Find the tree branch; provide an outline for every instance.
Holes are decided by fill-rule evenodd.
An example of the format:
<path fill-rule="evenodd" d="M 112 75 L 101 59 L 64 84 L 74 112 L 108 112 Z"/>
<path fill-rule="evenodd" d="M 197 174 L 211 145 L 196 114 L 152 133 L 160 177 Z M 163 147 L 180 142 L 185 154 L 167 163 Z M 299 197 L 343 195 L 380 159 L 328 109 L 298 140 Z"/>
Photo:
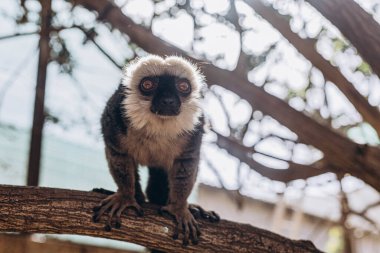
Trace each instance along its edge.
<path fill-rule="evenodd" d="M 98 49 L 107 59 L 113 63 L 113 65 L 119 69 L 122 69 L 123 67 L 123 66 L 116 62 L 116 60 L 108 53 L 97 43 L 95 39 L 96 33 L 92 28 L 92 30 L 88 30 L 81 26 L 75 26 L 72 28 L 76 28 L 83 32 L 86 37 L 86 40 L 83 42 L 86 43 L 89 39 Z"/>
<path fill-rule="evenodd" d="M 288 169 L 274 169 L 266 166 L 256 161 L 251 157 L 254 152 L 251 148 L 245 146 L 234 141 L 229 138 L 216 133 L 217 135 L 217 140 L 216 142 L 219 147 L 226 150 L 230 154 L 236 157 L 242 162 L 246 163 L 252 169 L 263 176 L 273 180 L 284 182 L 286 183 L 298 179 L 305 179 L 322 174 L 328 172 L 325 168 L 322 169 L 322 164 L 317 162 L 314 168 L 313 165 L 306 165 L 295 163 L 290 161 L 286 161 L 289 166 Z"/>
<path fill-rule="evenodd" d="M 246 225 L 223 220 L 218 223 L 199 222 L 202 231 L 202 235 L 198 245 L 194 246 L 182 247 L 180 242 L 171 238 L 174 226 L 174 222 L 157 214 L 157 209 L 150 205 L 144 205 L 145 217 L 137 217 L 133 215 L 124 216 L 122 227 L 108 232 L 103 229 L 104 225 L 98 223 L 96 224 L 91 221 L 93 207 L 103 199 L 104 195 L 98 193 L 39 187 L 5 186 L 0 184 L 0 231 L 7 232 L 70 234 L 86 235 L 126 241 L 169 252 L 293 252 L 319 252 L 311 242 L 291 240 L 265 230 Z"/>
<path fill-rule="evenodd" d="M 333 66 L 330 62 L 326 60 L 319 54 L 315 48 L 315 40 L 309 39 L 302 39 L 295 33 L 291 29 L 287 20 L 277 13 L 273 8 L 266 6 L 261 2 L 263 0 L 244 0 L 250 6 L 261 16 L 266 20 L 286 38 L 297 50 L 317 68 L 322 72 L 326 79 L 334 83 L 349 100 L 363 117 L 363 119 L 373 126 L 380 137 L 380 111 L 375 107 L 370 105 L 367 99 L 360 94 L 355 88 L 343 75 L 338 68 Z"/>
<path fill-rule="evenodd" d="M 2 36 L 1 35 L 0 40 L 3 40 L 15 38 L 17 37 L 31 35 L 38 34 L 38 32 L 28 32 L 24 33 L 17 33 L 9 35 Z"/>
<path fill-rule="evenodd" d="M 365 61 L 366 60 L 372 68 L 375 73 L 380 77 L 380 66 L 379 62 L 380 52 L 380 25 L 375 21 L 371 15 L 361 8 L 358 4 L 351 0 L 306 0 L 309 4 L 318 10 L 318 11 L 335 25 L 342 33 L 356 48 Z"/>

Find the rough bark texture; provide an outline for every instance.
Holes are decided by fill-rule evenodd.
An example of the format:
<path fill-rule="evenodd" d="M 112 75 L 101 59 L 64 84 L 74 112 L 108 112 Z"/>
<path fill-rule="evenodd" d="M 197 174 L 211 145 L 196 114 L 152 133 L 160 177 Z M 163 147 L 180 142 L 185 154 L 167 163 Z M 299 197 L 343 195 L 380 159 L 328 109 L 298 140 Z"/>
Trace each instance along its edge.
<path fill-rule="evenodd" d="M 343 75 L 338 68 L 334 66 L 320 55 L 315 48 L 315 40 L 309 39 L 302 39 L 295 33 L 291 29 L 288 21 L 280 15 L 272 8 L 263 4 L 260 0 L 246 0 L 245 2 L 251 6 L 255 11 L 266 20 L 286 38 L 299 52 L 317 68 L 321 71 L 326 79 L 332 82 L 336 85 L 355 107 L 358 112 L 362 115 L 363 119 L 373 126 L 380 137 L 380 111 L 375 107 L 370 105 L 367 99 L 360 94 L 355 88 Z M 378 56 L 380 55 L 380 50 Z"/>
<path fill-rule="evenodd" d="M 369 63 L 375 73 L 380 77 L 380 25 L 375 21 L 371 15 L 361 8 L 358 4 L 351 0 L 307 0 L 310 4 L 318 10 L 318 11 L 335 25 L 342 33 L 356 48 L 363 58 L 365 60 Z"/>
<path fill-rule="evenodd" d="M 169 252 L 293 252 L 319 252 L 311 242 L 291 240 L 270 232 L 244 224 L 222 220 L 218 223 L 200 222 L 202 234 L 198 245 L 194 246 L 182 247 L 180 242 L 171 238 L 174 222 L 157 214 L 157 209 L 150 205 L 144 205 L 145 217 L 137 217 L 133 215 L 124 216 L 121 228 L 106 232 L 102 223 L 92 223 L 92 208 L 102 200 L 105 196 L 98 193 L 49 188 L 36 187 L 0 186 L 0 231 L 7 232 L 47 233 L 62 234 L 71 234 L 86 235 L 126 241 Z"/>
<path fill-rule="evenodd" d="M 326 160 L 331 171 L 339 174 L 344 173 L 349 173 L 363 180 L 377 190 L 380 191 L 380 153 L 380 148 L 372 147 L 357 144 L 345 137 L 335 132 L 331 129 L 318 123 L 304 114 L 295 110 L 285 102 L 267 93 L 262 89 L 249 82 L 248 80 L 229 71 L 221 69 L 211 64 L 205 64 L 205 62 L 190 57 L 193 61 L 198 62 L 207 78 L 208 84 L 217 84 L 230 90 L 252 105 L 254 110 L 259 110 L 266 114 L 271 116 L 287 127 L 298 135 L 300 141 L 306 144 L 312 145 L 323 152 Z M 106 0 L 90 1 L 92 0 L 72 0 L 73 5 L 81 5 L 90 10 L 93 10 L 99 13 L 99 18 L 107 21 L 115 28 L 128 35 L 131 41 L 150 53 L 161 55 L 171 55 L 175 54 L 180 55 L 187 56 L 188 54 L 182 50 L 175 47 L 155 36 L 149 31 L 141 26 L 137 25 L 128 17 L 123 14 L 120 9 L 111 2 Z"/>

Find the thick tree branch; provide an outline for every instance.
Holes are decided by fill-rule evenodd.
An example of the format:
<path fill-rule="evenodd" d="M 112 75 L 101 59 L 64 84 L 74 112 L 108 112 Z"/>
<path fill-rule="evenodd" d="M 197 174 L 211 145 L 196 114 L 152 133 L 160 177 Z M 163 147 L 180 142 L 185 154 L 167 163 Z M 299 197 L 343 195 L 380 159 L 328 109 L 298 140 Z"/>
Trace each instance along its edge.
<path fill-rule="evenodd" d="M 189 57 L 191 59 L 201 65 L 209 84 L 218 84 L 230 90 L 248 102 L 254 109 L 261 110 L 263 113 L 271 116 L 297 134 L 301 142 L 311 145 L 321 150 L 326 158 L 331 162 L 333 172 L 338 173 L 346 172 L 361 179 L 379 191 L 380 191 L 380 154 L 380 149 L 375 147 L 370 147 L 357 144 L 343 136 L 309 118 L 304 114 L 295 110 L 285 102 L 267 93 L 262 89 L 249 82 L 248 80 L 237 75 L 230 71 L 225 70 L 199 60 Z M 135 24 L 130 18 L 124 15 L 120 9 L 111 2 L 107 0 L 100 0 L 96 1 L 86 0 L 72 0 L 73 5 L 81 5 L 88 9 L 101 13 L 100 18 L 104 19 L 108 22 L 115 28 L 128 35 L 131 41 L 150 53 L 161 55 L 170 55 L 177 54 L 187 56 L 186 52 L 169 44 L 161 39 L 155 36 L 149 31 L 143 27 Z"/>
<path fill-rule="evenodd" d="M 375 21 L 371 15 L 361 8 L 358 4 L 351 0 L 305 0 L 309 3 L 318 10 L 318 11 L 335 25 L 342 33 L 356 48 L 363 58 L 365 60 L 369 63 L 375 73 L 380 77 L 380 66 L 379 62 L 380 52 L 380 25 Z"/>
<path fill-rule="evenodd" d="M 198 245 L 194 246 L 182 247 L 180 242 L 171 238 L 174 222 L 157 214 L 157 209 L 150 205 L 144 205 L 145 217 L 135 217 L 134 215 L 124 216 L 122 227 L 108 232 L 103 229 L 104 225 L 99 223 L 95 224 L 91 221 L 92 213 L 92 208 L 100 202 L 104 196 L 98 193 L 40 187 L 0 186 L 0 232 L 16 232 L 66 234 L 86 235 L 126 241 L 169 252 L 292 252 L 319 252 L 310 241 L 294 241 L 270 232 L 247 225 L 223 220 L 218 223 L 208 223 L 200 221 L 202 235 Z"/>
<path fill-rule="evenodd" d="M 367 99 L 360 94 L 355 88 L 343 75 L 338 68 L 333 66 L 330 62 L 324 59 L 317 51 L 315 47 L 315 40 L 309 39 L 302 39 L 295 33 L 291 29 L 287 20 L 280 15 L 272 8 L 263 4 L 260 0 L 244 0 L 249 5 L 261 16 L 266 20 L 286 38 L 297 50 L 317 68 L 322 72 L 326 79 L 334 83 L 350 101 L 362 116 L 364 120 L 371 124 L 376 130 L 380 137 L 380 112 L 377 108 L 370 105 Z M 379 58 L 380 56 L 380 50 L 379 52 Z"/>

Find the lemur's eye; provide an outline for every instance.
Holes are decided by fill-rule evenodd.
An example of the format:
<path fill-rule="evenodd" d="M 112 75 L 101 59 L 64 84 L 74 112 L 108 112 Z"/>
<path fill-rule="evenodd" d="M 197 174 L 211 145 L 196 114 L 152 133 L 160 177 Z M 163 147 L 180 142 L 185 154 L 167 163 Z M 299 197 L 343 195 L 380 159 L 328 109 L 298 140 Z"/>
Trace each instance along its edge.
<path fill-rule="evenodd" d="M 178 88 L 176 89 L 182 93 L 185 93 L 186 94 L 190 92 L 191 90 L 190 84 L 189 83 L 185 81 L 180 81 L 182 82 L 177 83 L 176 87 Z"/>
<path fill-rule="evenodd" d="M 150 80 L 146 80 L 142 82 L 141 85 L 142 90 L 147 91 L 151 91 L 156 88 L 157 85 L 153 82 Z"/>

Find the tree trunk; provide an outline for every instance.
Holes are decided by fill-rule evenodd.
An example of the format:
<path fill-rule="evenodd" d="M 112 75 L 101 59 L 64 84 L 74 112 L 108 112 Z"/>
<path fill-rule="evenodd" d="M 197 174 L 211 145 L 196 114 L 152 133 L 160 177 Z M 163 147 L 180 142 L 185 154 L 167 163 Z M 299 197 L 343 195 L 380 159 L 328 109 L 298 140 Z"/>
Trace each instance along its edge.
<path fill-rule="evenodd" d="M 158 215 L 157 207 L 148 204 L 143 205 L 145 217 L 137 217 L 133 215 L 123 216 L 121 228 L 108 232 L 104 230 L 104 223 L 92 223 L 92 208 L 103 199 L 104 195 L 98 193 L 59 189 L 38 187 L 0 186 L 0 231 L 7 232 L 70 234 L 85 235 L 113 239 L 135 243 L 150 248 L 172 252 L 290 252 L 321 252 L 309 241 L 301 241 L 291 240 L 270 232 L 244 224 L 236 223 L 224 220 L 214 223 L 199 221 L 202 234 L 198 245 L 182 246 L 181 242 L 171 239 L 174 226 L 174 221 Z"/>
<path fill-rule="evenodd" d="M 365 61 L 367 61 L 375 73 L 380 77 L 380 25 L 375 21 L 371 15 L 361 8 L 358 4 L 351 0 L 305 0 L 314 7 L 334 25 L 339 29 L 342 33 L 356 48 Z"/>
<path fill-rule="evenodd" d="M 44 108 L 45 92 L 47 68 L 50 56 L 50 50 L 49 43 L 50 39 L 49 35 L 49 31 L 51 15 L 51 0 L 47 0 L 42 4 L 41 17 L 41 25 L 39 45 L 39 54 L 38 67 L 36 91 L 35 98 L 34 111 L 33 124 L 32 128 L 29 155 L 28 169 L 27 184 L 37 186 L 39 181 L 39 175 L 41 156 L 43 127 L 45 118 L 44 112 L 45 112 Z"/>
<path fill-rule="evenodd" d="M 254 110 L 259 110 L 271 116 L 287 127 L 298 135 L 300 141 L 306 144 L 312 145 L 322 151 L 331 171 L 339 174 L 344 173 L 349 173 L 361 179 L 380 192 L 380 152 L 379 148 L 356 144 L 347 138 L 335 132 L 331 129 L 318 123 L 304 114 L 295 110 L 285 102 L 267 93 L 262 89 L 249 82 L 248 80 L 237 75 L 230 71 L 221 69 L 211 64 L 204 64 L 205 62 L 188 57 L 201 66 L 209 84 L 217 84 L 228 89 L 247 101 L 251 105 Z M 72 0 L 73 5 L 81 5 L 90 10 L 94 10 L 100 13 L 100 18 L 105 20 L 125 34 L 129 36 L 130 40 L 148 52 L 153 54 L 164 55 L 179 55 L 188 56 L 186 52 L 169 44 L 161 39 L 155 36 L 149 31 L 141 26 L 137 25 L 128 17 L 123 14 L 120 9 L 111 2 L 107 0 L 100 0 L 96 1 L 86 0 Z"/>

